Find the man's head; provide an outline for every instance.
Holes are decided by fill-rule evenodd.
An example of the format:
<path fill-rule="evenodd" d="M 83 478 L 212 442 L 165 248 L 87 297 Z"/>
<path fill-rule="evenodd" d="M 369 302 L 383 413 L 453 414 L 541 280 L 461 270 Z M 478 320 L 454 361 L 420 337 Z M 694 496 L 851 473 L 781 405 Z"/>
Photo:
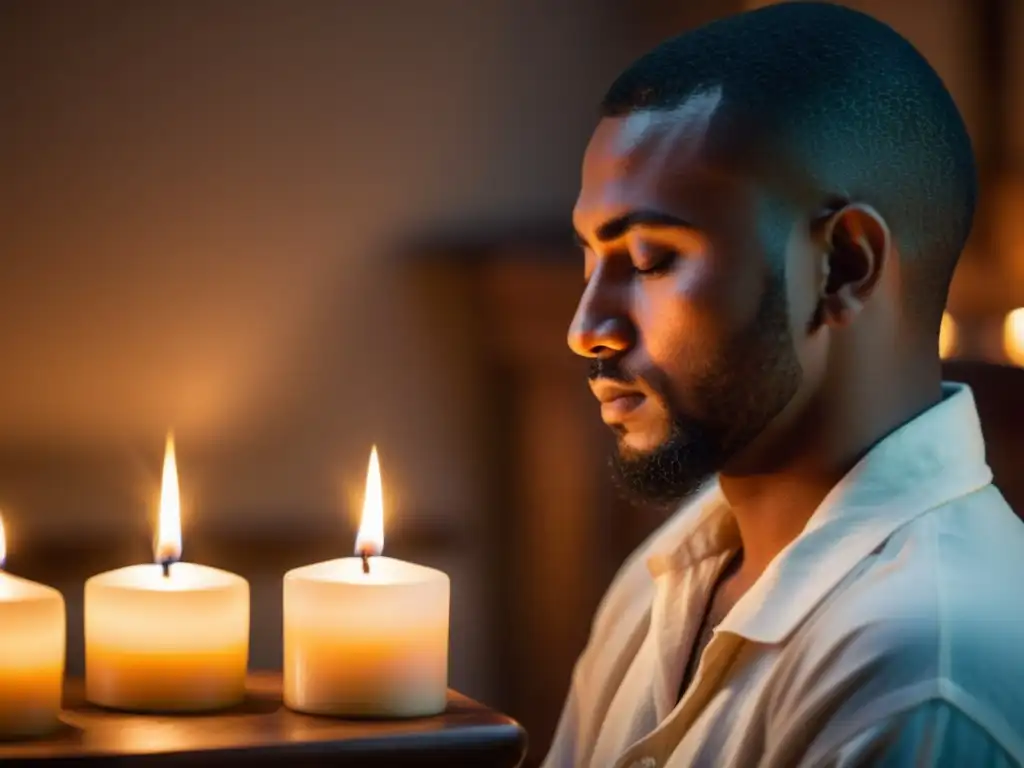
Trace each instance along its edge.
<path fill-rule="evenodd" d="M 602 117 L 586 153 L 574 223 L 585 254 L 587 283 L 568 337 L 573 351 L 593 359 L 591 378 L 605 420 L 619 435 L 619 466 L 628 490 L 653 501 L 676 502 L 717 471 L 760 472 L 780 456 L 785 433 L 821 406 L 828 390 L 925 368 L 937 355 L 936 338 L 952 272 L 971 228 L 976 192 L 973 152 L 960 115 L 937 75 L 912 46 L 887 26 L 855 11 L 820 3 L 787 3 L 724 19 L 666 42 L 630 66 L 611 86 L 602 104 Z"/>

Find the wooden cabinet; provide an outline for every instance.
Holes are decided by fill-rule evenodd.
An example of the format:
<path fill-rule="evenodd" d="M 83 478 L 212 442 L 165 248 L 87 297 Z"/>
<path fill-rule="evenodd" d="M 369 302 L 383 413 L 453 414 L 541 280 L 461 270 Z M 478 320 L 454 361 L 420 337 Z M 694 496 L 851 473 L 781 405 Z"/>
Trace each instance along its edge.
<path fill-rule="evenodd" d="M 545 752 L 563 703 L 573 665 L 586 640 L 594 610 L 620 563 L 658 522 L 652 515 L 626 507 L 611 487 L 607 459 L 614 444 L 586 382 L 587 365 L 566 347 L 566 333 L 582 287 L 581 261 L 566 237 L 471 249 L 419 259 L 414 272 L 424 304 L 424 322 L 437 324 L 430 336 L 445 340 L 444 363 L 471 370 L 464 393 L 467 408 L 473 408 L 480 469 L 485 473 L 487 572 L 483 575 L 488 585 L 495 699 L 492 703 L 521 721 L 530 735 L 532 762 Z"/>

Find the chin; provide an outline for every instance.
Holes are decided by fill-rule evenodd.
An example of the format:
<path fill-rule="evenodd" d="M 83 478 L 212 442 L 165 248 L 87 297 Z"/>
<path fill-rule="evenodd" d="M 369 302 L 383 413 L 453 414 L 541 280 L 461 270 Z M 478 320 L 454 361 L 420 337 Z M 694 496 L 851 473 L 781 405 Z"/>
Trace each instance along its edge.
<path fill-rule="evenodd" d="M 628 460 L 640 459 L 654 455 L 665 445 L 665 436 L 661 435 L 654 436 L 648 433 L 634 432 L 620 432 L 618 440 L 618 451 L 621 459 Z"/>

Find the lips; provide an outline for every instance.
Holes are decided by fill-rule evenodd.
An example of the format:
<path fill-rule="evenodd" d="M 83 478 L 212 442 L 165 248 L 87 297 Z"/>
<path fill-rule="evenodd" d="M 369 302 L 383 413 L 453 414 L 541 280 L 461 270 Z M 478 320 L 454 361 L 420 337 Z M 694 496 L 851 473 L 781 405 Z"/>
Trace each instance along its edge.
<path fill-rule="evenodd" d="M 601 404 L 601 412 L 603 420 L 607 423 L 613 423 L 622 421 L 642 404 L 646 398 L 642 392 L 614 381 L 600 379 L 591 382 L 592 391 Z"/>
<path fill-rule="evenodd" d="M 639 407 L 645 399 L 645 396 L 639 393 L 631 393 L 629 394 L 623 394 L 601 403 L 601 411 L 602 419 L 607 423 L 613 423 L 623 421 L 628 415 Z"/>

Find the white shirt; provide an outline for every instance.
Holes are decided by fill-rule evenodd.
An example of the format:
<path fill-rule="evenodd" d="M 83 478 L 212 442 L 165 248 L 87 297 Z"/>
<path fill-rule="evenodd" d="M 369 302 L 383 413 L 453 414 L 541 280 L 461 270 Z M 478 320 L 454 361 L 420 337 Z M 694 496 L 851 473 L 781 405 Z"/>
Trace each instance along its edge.
<path fill-rule="evenodd" d="M 972 392 L 962 384 L 943 384 L 944 400 L 883 440 L 829 493 L 797 539 L 784 549 L 714 631 L 683 700 L 676 702 L 682 675 L 717 574 L 740 544 L 735 521 L 716 483 L 666 523 L 623 566 L 598 609 L 588 643 L 575 667 L 569 696 L 544 768 L 684 768 L 768 768 L 826 766 L 1016 766 L 1024 764 L 1024 526 L 992 484 Z"/>

